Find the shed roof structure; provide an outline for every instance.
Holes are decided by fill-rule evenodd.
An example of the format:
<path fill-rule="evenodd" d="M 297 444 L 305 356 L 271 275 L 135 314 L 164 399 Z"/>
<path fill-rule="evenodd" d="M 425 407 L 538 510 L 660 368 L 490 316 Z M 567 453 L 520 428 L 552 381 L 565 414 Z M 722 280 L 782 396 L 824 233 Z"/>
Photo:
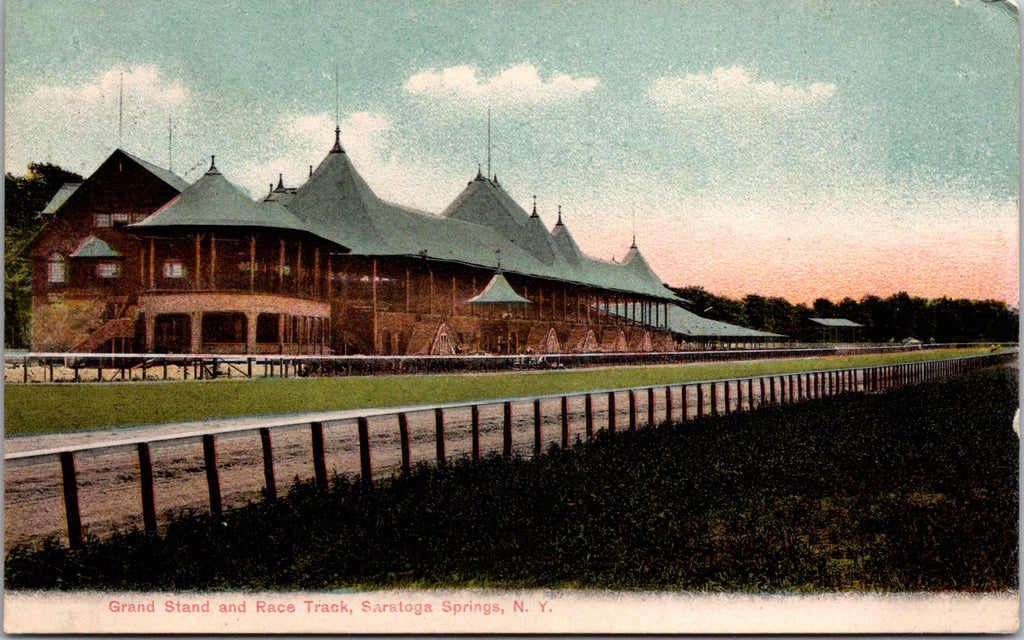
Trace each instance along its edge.
<path fill-rule="evenodd" d="M 685 337 L 698 338 L 746 338 L 753 339 L 786 338 L 784 335 L 756 330 L 724 322 L 704 318 L 679 306 L 673 305 L 668 307 L 668 328 L 674 334 Z M 629 317 L 629 311 L 626 305 L 612 305 L 609 310 L 611 314 L 623 317 Z"/>
<path fill-rule="evenodd" d="M 808 320 L 823 327 L 838 328 L 858 328 L 863 327 L 863 325 L 844 318 L 808 318 Z"/>

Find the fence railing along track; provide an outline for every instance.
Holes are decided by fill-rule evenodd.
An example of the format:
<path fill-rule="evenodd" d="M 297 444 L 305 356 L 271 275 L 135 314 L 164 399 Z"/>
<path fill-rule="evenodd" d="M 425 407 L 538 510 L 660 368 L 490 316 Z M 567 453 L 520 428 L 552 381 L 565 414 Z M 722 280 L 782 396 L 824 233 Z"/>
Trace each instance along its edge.
<path fill-rule="evenodd" d="M 552 354 L 517 355 L 409 356 L 152 354 L 111 353 L 107 354 L 47 353 L 31 353 L 20 355 L 5 355 L 5 382 L 16 384 L 45 383 L 126 382 L 236 378 L 246 379 L 276 377 L 397 375 L 410 374 L 481 372 L 594 367 L 605 366 L 704 363 L 746 360 L 860 355 L 985 346 L 1014 347 L 1012 343 L 949 343 L 945 344 L 875 345 L 809 345 L 768 348 L 717 349 L 664 352 Z"/>
<path fill-rule="evenodd" d="M 129 431 L 115 442 L 5 454 L 7 474 L 24 469 L 28 481 L 37 480 L 46 466 L 58 462 L 60 494 L 69 546 L 78 548 L 83 542 L 83 489 L 99 505 L 112 491 L 123 493 L 134 483 L 138 498 L 133 515 L 147 532 L 158 530 L 158 492 L 168 499 L 176 495 L 166 479 L 182 475 L 196 492 L 195 476 L 202 471 L 210 512 L 219 515 L 227 508 L 222 483 L 230 475 L 235 497 L 247 493 L 273 499 L 278 495 L 278 480 L 286 473 L 313 478 L 320 487 L 328 486 L 330 471 L 358 476 L 364 482 L 408 471 L 414 463 L 446 464 L 454 458 L 480 459 L 485 454 L 540 456 L 549 447 L 571 447 L 574 441 L 590 440 L 598 431 L 634 430 L 664 422 L 681 422 L 856 392 L 876 393 L 927 381 L 951 377 L 1016 360 L 1015 351 L 908 363 L 773 374 L 736 378 L 401 408 L 355 411 L 341 419 L 330 413 L 296 419 L 269 419 L 258 425 L 220 425 L 205 430 L 200 422 L 187 434 L 133 437 Z M 84 483 L 77 464 L 113 455 L 131 456 L 129 467 L 102 463 Z M 177 452 L 177 471 L 161 467 L 170 458 L 161 452 L 198 444 L 202 445 L 202 465 L 195 464 L 195 454 Z M 97 473 L 124 475 L 116 489 L 98 489 Z M 20 499 L 8 476 L 6 508 L 16 508 Z M 249 439 L 222 456 L 220 446 L 233 438 Z M 8 530 L 13 514 L 8 510 Z M 38 494 L 38 486 L 26 490 Z"/>

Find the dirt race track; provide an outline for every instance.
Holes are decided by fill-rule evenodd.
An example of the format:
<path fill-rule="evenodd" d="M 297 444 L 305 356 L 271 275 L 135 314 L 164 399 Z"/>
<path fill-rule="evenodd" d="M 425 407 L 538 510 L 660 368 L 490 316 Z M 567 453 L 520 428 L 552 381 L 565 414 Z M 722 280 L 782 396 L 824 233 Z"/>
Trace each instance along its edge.
<path fill-rule="evenodd" d="M 142 441 L 151 441 L 157 521 L 164 524 L 172 514 L 183 511 L 204 512 L 209 510 L 209 493 L 200 438 L 161 442 L 152 439 L 241 426 L 248 430 L 217 435 L 217 463 L 224 509 L 235 508 L 259 499 L 265 481 L 259 427 L 267 423 L 295 422 L 293 426 L 272 426 L 274 473 L 279 494 L 285 492 L 294 480 L 314 477 L 310 420 L 323 420 L 327 474 L 360 474 L 357 416 L 368 416 L 374 478 L 389 477 L 401 468 L 401 449 L 396 409 L 387 413 L 374 416 L 365 411 L 269 420 L 247 419 L 11 438 L 5 440 L 6 455 L 20 452 Z M 103 535 L 142 526 L 139 461 L 133 445 L 75 454 L 82 525 L 86 534 Z M 5 464 L 5 549 L 54 536 L 67 543 L 60 466 L 56 454 L 34 464 Z M 435 411 L 408 408 L 411 463 L 436 463 Z M 445 455 L 448 460 L 470 457 L 472 449 L 469 405 L 445 409 Z M 513 455 L 532 456 L 534 451 L 534 408 L 531 400 L 512 402 Z M 503 404 L 480 404 L 480 450 L 482 456 L 503 451 Z M 542 399 L 542 450 L 562 442 L 560 398 Z M 569 444 L 586 439 L 584 396 L 569 397 Z M 595 393 L 593 397 L 593 430 L 609 428 L 607 393 Z M 615 420 L 617 430 L 629 429 L 629 393 L 615 393 Z M 648 423 L 647 392 L 636 393 L 636 422 L 641 428 Z M 665 389 L 660 387 L 655 394 L 655 424 L 665 419 Z M 696 414 L 696 390 L 691 386 L 687 399 L 690 416 Z M 680 416 L 680 387 L 672 388 L 674 416 Z M 710 412 L 709 393 L 704 392 L 705 412 Z M 719 411 L 724 411 L 724 397 L 719 396 Z"/>

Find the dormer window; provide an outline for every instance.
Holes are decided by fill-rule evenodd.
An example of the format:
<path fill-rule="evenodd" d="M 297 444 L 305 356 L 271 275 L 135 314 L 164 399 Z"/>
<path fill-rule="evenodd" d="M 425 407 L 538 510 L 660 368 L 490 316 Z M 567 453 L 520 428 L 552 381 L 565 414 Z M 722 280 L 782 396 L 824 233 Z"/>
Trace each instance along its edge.
<path fill-rule="evenodd" d="M 111 214 L 107 213 L 99 213 L 94 215 L 94 226 L 100 228 L 111 227 Z"/>
<path fill-rule="evenodd" d="M 47 279 L 50 284 L 64 284 L 67 282 L 68 268 L 68 262 L 66 257 L 59 253 L 54 252 L 49 256 L 47 264 Z"/>

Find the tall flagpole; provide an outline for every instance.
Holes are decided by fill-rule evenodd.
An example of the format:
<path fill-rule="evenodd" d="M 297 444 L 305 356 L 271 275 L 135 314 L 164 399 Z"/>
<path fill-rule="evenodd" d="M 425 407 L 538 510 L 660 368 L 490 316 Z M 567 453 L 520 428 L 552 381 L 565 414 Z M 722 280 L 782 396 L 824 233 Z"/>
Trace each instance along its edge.
<path fill-rule="evenodd" d="M 123 72 L 120 73 L 119 96 L 119 111 L 118 134 L 118 147 L 122 147 L 122 135 L 123 113 Z"/>

